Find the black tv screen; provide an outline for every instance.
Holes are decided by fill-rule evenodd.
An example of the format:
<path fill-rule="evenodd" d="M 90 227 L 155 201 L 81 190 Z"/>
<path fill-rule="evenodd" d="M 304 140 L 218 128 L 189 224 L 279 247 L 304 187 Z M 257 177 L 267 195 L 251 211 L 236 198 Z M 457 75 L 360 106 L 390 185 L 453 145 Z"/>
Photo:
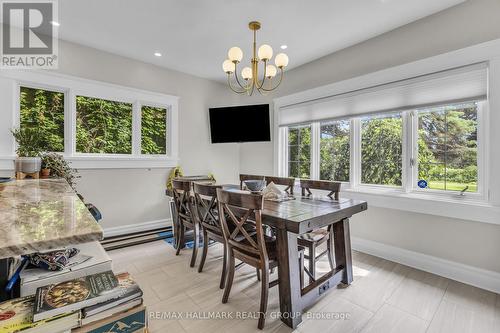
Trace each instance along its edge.
<path fill-rule="evenodd" d="M 270 129 L 269 104 L 262 104 L 260 105 L 251 105 L 230 107 L 210 108 L 209 111 L 211 138 L 212 143 L 248 142 L 270 141 Z"/>

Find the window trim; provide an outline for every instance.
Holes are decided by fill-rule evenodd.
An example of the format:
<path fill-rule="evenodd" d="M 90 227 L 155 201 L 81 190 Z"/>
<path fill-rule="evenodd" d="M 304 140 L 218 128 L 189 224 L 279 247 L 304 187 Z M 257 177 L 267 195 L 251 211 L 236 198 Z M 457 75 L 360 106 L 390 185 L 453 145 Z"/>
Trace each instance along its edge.
<path fill-rule="evenodd" d="M 137 111 L 134 109 L 136 102 L 135 100 L 123 99 L 117 99 L 105 98 L 87 94 L 82 94 L 81 92 L 73 94 L 71 102 L 74 103 L 74 108 L 71 109 L 72 116 L 72 124 L 70 124 L 71 128 L 71 138 L 73 146 L 69 156 L 76 157 L 99 157 L 103 156 L 106 157 L 119 156 L 123 157 L 130 156 L 135 156 L 134 149 L 135 137 L 134 139 L 137 123 L 136 115 Z M 76 141 L 77 125 L 77 113 L 76 98 L 79 97 L 84 97 L 103 100 L 105 101 L 122 103 L 131 104 L 132 108 L 131 112 L 132 114 L 131 139 L 131 154 L 127 154 L 119 153 L 115 154 L 109 153 L 86 153 L 78 152 L 76 147 L 77 143 Z"/>
<path fill-rule="evenodd" d="M 350 177 L 355 177 L 349 182 L 342 182 L 346 188 L 356 192 L 369 192 L 391 194 L 395 195 L 408 194 L 421 195 L 426 198 L 431 197 L 435 199 L 454 199 L 463 201 L 463 198 L 458 198 L 459 191 L 451 191 L 431 189 L 419 189 L 416 185 L 418 174 L 418 163 L 411 165 L 411 159 L 418 162 L 418 119 L 415 114 L 417 110 L 403 110 L 387 112 L 401 114 L 402 124 L 402 186 L 397 186 L 378 184 L 368 184 L 362 183 L 361 178 L 362 167 L 361 162 L 361 145 L 362 141 L 361 120 L 365 115 L 358 115 L 351 118 L 350 141 L 351 156 Z M 478 136 L 477 140 L 478 150 L 477 156 L 478 192 L 466 192 L 465 197 L 469 200 L 481 202 L 487 201 L 485 190 L 487 186 L 484 165 L 484 155 L 486 143 L 485 134 L 481 131 L 484 126 L 484 115 L 487 115 L 488 101 L 476 101 L 478 105 Z M 310 178 L 319 180 L 320 151 L 320 127 L 323 120 L 302 125 L 304 126 L 311 125 L 311 174 Z M 279 145 L 285 145 L 284 150 L 288 151 L 288 136 L 285 141 L 281 141 Z M 288 176 L 288 169 L 281 169 L 280 175 Z M 288 128 L 293 126 L 284 126 L 283 128 L 287 134 Z M 288 165 L 288 155 L 286 157 L 284 165 Z M 312 173 L 313 168 L 317 169 L 316 173 Z M 381 112 L 375 114 L 385 114 Z"/>
<path fill-rule="evenodd" d="M 299 167 L 299 172 L 301 163 L 300 160 L 294 161 L 289 161 L 289 148 L 290 146 L 288 141 L 289 135 L 289 128 L 295 128 L 299 129 L 299 135 L 300 133 L 300 129 L 305 127 L 309 127 L 310 129 L 311 142 L 309 145 L 310 150 L 309 165 L 309 174 L 311 179 L 315 179 L 311 177 L 314 173 L 313 168 L 313 151 L 315 144 L 313 141 L 313 124 L 300 124 L 302 125 L 289 126 L 285 127 L 286 139 L 285 143 L 286 147 L 284 149 L 286 152 L 286 157 L 285 161 L 286 169 L 287 176 L 289 172 L 289 163 L 292 162 L 298 163 Z M 298 137 L 299 142 L 297 146 L 300 149 L 300 134 Z"/>
<path fill-rule="evenodd" d="M 478 172 L 477 177 L 477 186 L 478 190 L 475 192 L 466 192 L 465 196 L 479 201 L 483 201 L 487 200 L 487 176 L 485 167 L 485 154 L 487 143 L 486 137 L 484 131 L 485 117 L 487 116 L 488 102 L 483 100 L 484 101 L 469 101 L 470 103 L 474 102 L 477 103 L 477 168 Z M 411 118 L 411 132 L 413 148 L 414 148 L 412 157 L 415 161 L 413 167 L 408 160 L 407 171 L 411 176 L 411 180 L 408 185 L 411 185 L 407 191 L 407 193 L 416 192 L 414 193 L 422 194 L 427 193 L 437 198 L 446 197 L 450 195 L 457 196 L 459 192 L 435 189 L 421 189 L 417 187 L 418 175 L 418 117 L 417 110 L 413 110 L 408 114 Z M 469 102 L 465 101 L 464 104 Z"/>
<path fill-rule="evenodd" d="M 384 115 L 384 112 L 380 112 L 367 115 L 362 115 L 356 116 L 358 129 L 357 134 L 359 137 L 357 141 L 359 145 L 358 149 L 359 151 L 359 155 L 358 164 L 354 166 L 359 170 L 359 177 L 357 183 L 353 183 L 355 187 L 370 189 L 370 188 L 375 189 L 385 188 L 394 190 L 404 190 L 407 179 L 407 177 L 404 166 L 406 165 L 405 162 L 407 154 L 406 146 L 405 117 L 405 111 L 392 111 L 387 113 L 388 115 L 393 114 L 401 114 L 402 125 L 402 150 L 401 157 L 402 163 L 401 182 L 402 186 L 398 186 L 379 184 L 370 184 L 362 182 L 362 126 L 361 122 L 362 118 L 367 116 L 374 115 Z"/>
<path fill-rule="evenodd" d="M 25 84 L 20 82 L 16 82 L 15 89 L 15 97 L 14 101 L 15 109 L 13 117 L 14 121 L 14 127 L 20 127 L 20 99 L 21 87 L 24 87 L 34 89 L 40 89 L 52 92 L 62 93 L 64 97 L 64 123 L 63 127 L 64 129 L 63 136 L 64 134 L 63 142 L 64 148 L 63 152 L 56 152 L 59 153 L 63 153 L 63 155 L 67 155 L 66 147 L 67 143 L 70 133 L 67 133 L 67 126 L 66 122 L 67 110 L 69 107 L 69 102 L 68 97 L 69 89 L 63 88 L 61 87 L 42 84 L 34 84 L 30 82 Z M 14 141 L 14 152 L 18 146 Z"/>
<path fill-rule="evenodd" d="M 60 92 L 64 93 L 65 102 L 64 107 L 64 149 L 63 156 L 72 163 L 73 167 L 83 169 L 118 168 L 168 168 L 178 165 L 178 97 L 97 81 L 56 73 L 24 71 L 6 71 L 0 74 L 0 78 L 12 81 L 13 94 L 12 127 L 18 127 L 20 123 L 20 86 Z M 76 152 L 76 96 L 81 96 L 79 95 L 121 102 L 132 103 L 132 154 L 89 154 Z M 142 105 L 163 107 L 167 110 L 167 155 L 156 155 L 141 154 L 140 145 L 141 136 L 140 125 L 141 119 L 140 114 Z M 2 160 L 15 159 L 15 142 L 12 138 L 12 156 L 2 156 Z"/>
<path fill-rule="evenodd" d="M 137 106 L 138 108 L 138 112 L 139 120 L 136 122 L 140 124 L 140 126 L 138 129 L 138 136 L 137 140 L 138 144 L 137 151 L 136 149 L 135 153 L 141 156 L 154 157 L 161 157 L 168 156 L 171 149 L 171 140 L 169 140 L 169 134 L 171 130 L 171 106 L 169 105 L 157 103 L 150 103 L 146 101 L 139 101 Z M 166 126 L 166 137 L 165 135 L 166 143 L 166 154 L 143 154 L 142 151 L 142 110 L 143 106 L 157 108 L 161 108 L 166 110 L 166 120 L 165 118 Z M 133 153 L 134 151 L 134 145 L 133 147 Z"/>

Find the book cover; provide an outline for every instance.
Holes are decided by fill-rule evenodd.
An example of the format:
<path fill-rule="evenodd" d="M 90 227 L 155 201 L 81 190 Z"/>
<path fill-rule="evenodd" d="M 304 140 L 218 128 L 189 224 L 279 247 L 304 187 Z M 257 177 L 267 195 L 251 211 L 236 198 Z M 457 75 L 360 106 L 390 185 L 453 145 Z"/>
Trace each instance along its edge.
<path fill-rule="evenodd" d="M 75 333 L 107 333 L 111 332 L 116 333 L 134 333 L 143 330 L 147 327 L 147 322 L 146 309 L 143 305 L 124 312 L 88 325 L 85 325 L 72 332 Z"/>
<path fill-rule="evenodd" d="M 81 319 L 81 325 L 85 325 L 99 321 L 110 317 L 115 316 L 130 309 L 134 308 L 143 304 L 143 298 L 137 298 L 115 306 L 111 308 L 86 317 Z"/>
<path fill-rule="evenodd" d="M 34 321 L 38 321 L 63 313 L 79 310 L 87 306 L 89 306 L 115 298 L 119 295 L 120 289 L 116 288 L 118 285 L 118 281 L 111 270 L 106 272 L 90 275 L 80 278 L 38 288 L 36 292 L 35 300 Z"/>
<path fill-rule="evenodd" d="M 128 272 L 123 272 L 115 275 L 118 281 L 118 286 L 116 287 L 119 291 L 118 296 L 115 298 L 102 303 L 87 307 L 82 310 L 82 314 L 84 318 L 109 309 L 126 302 L 130 300 L 142 297 L 143 293 L 139 286 L 132 278 Z"/>
<path fill-rule="evenodd" d="M 35 301 L 34 296 L 11 299 L 0 304 L 0 333 L 27 332 L 31 332 L 35 328 L 39 329 L 39 331 L 44 329 L 51 332 L 51 328 L 59 327 L 62 330 L 77 327 L 79 323 L 79 313 L 66 313 L 44 320 L 33 322 L 33 312 Z"/>

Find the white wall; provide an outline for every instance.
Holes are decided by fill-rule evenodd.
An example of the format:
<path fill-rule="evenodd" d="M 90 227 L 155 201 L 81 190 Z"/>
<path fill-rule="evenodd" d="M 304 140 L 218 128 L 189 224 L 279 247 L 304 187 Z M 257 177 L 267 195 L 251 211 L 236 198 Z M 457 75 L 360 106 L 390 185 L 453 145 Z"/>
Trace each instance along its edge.
<path fill-rule="evenodd" d="M 180 164 L 188 175 L 214 173 L 220 182 L 234 183 L 238 177 L 239 167 L 239 146 L 235 144 L 210 145 L 208 118 L 208 108 L 212 106 L 230 105 L 239 103 L 238 97 L 228 91 L 224 85 L 204 79 L 192 76 L 68 42 L 61 41 L 59 47 L 59 73 L 172 95 L 179 96 L 179 150 Z M 170 170 L 166 168 L 158 169 L 88 169 L 80 170 L 81 178 L 78 182 L 78 191 L 90 202 L 94 203 L 103 213 L 102 225 L 105 231 L 119 232 L 120 228 L 142 224 L 149 226 L 165 223 L 169 216 L 168 201 L 164 194 L 166 181 Z M 4 96 L 0 88 L 0 97 L 2 102 L 0 121 L 3 125 L 0 134 L 0 147 L 0 156 L 11 155 L 11 137 L 8 129 L 11 125 L 11 106 L 5 104 L 12 100 L 11 96 Z M 2 170 L 1 174 L 12 174 L 12 171 Z"/>
<path fill-rule="evenodd" d="M 500 0 L 470 0 L 464 3 L 330 55 L 287 72 L 283 83 L 275 97 L 283 96 L 339 81 L 433 56 L 491 40 L 500 38 L 500 21 L 497 16 L 500 11 Z M 496 272 L 500 272 L 500 262 L 497 257 L 500 252 L 500 226 L 391 209 L 372 207 L 368 201 L 369 207 L 368 212 L 352 217 L 352 237 L 364 239 Z M 242 145 L 240 151 L 240 171 L 245 172 L 260 171 L 267 174 L 273 172 L 273 143 L 268 143 Z"/>
<path fill-rule="evenodd" d="M 351 236 L 373 241 L 440 258 L 500 273 L 500 262 L 497 257 L 500 252 L 500 226 L 492 224 L 462 220 L 384 208 L 370 206 L 368 201 L 368 211 L 355 216 L 351 220 Z"/>

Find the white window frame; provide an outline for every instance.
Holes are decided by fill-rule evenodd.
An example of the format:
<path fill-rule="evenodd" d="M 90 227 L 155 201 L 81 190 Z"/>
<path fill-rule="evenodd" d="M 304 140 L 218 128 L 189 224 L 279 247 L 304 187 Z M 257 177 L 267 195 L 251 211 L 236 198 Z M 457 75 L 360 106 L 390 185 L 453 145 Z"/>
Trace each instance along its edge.
<path fill-rule="evenodd" d="M 12 82 L 14 100 L 12 104 L 13 108 L 12 113 L 13 127 L 18 127 L 20 123 L 20 86 L 53 91 L 63 92 L 65 101 L 64 109 L 65 114 L 64 149 L 64 157 L 71 162 L 73 167 L 81 169 L 118 168 L 167 168 L 176 166 L 179 162 L 178 153 L 178 97 L 122 86 L 60 74 L 29 71 L 6 71 L 0 74 L 0 79 L 6 79 Z M 132 104 L 132 154 L 112 154 L 80 153 L 76 152 L 76 96 L 84 96 Z M 159 107 L 167 109 L 167 154 L 163 155 L 141 154 L 141 113 L 142 105 Z M 15 152 L 15 142 L 12 138 L 12 152 Z M 2 156 L 2 159 L 14 158 L 16 156 Z"/>
<path fill-rule="evenodd" d="M 171 106 L 164 104 L 152 103 L 145 101 L 139 101 L 136 107 L 138 108 L 139 120 L 134 122 L 134 124 L 140 124 L 139 128 L 135 131 L 139 137 L 132 141 L 137 143 L 135 150 L 133 145 L 133 152 L 137 155 L 148 157 L 162 157 L 166 155 L 168 156 L 172 148 L 168 133 L 171 131 Z M 166 111 L 166 147 L 166 154 L 143 154 L 142 151 L 142 106 L 165 109 Z"/>
<path fill-rule="evenodd" d="M 72 91 L 71 102 L 75 105 L 70 107 L 71 118 L 69 126 L 71 127 L 72 143 L 71 156 L 76 157 L 85 157 L 92 158 L 107 157 L 105 158 L 114 157 L 127 157 L 136 155 L 133 149 L 134 145 L 136 145 L 137 125 L 139 125 L 139 132 L 140 130 L 140 124 L 137 123 L 137 115 L 138 111 L 136 107 L 136 100 L 132 99 L 124 98 L 122 96 L 118 96 L 115 98 L 111 97 L 107 94 L 102 94 L 107 97 L 104 97 L 97 95 L 85 93 L 75 89 Z M 76 135 L 77 113 L 76 98 L 78 97 L 85 97 L 99 99 L 112 102 L 126 103 L 132 105 L 132 141 L 131 143 L 132 147 L 131 154 L 93 153 L 84 153 L 76 151 Z"/>
<path fill-rule="evenodd" d="M 317 163 L 313 164 L 316 168 L 315 179 L 320 179 L 321 153 L 320 155 L 321 143 L 321 124 L 324 123 L 339 121 L 349 121 L 349 141 L 350 147 L 349 151 L 350 153 L 349 160 L 350 158 L 349 164 L 350 168 L 349 169 L 349 182 L 344 181 L 340 181 L 342 188 L 352 188 L 351 183 L 353 183 L 353 170 L 352 165 L 353 161 L 353 148 L 352 146 L 354 137 L 353 136 L 353 130 L 354 126 L 353 118 L 345 117 L 338 118 L 329 120 L 324 120 L 316 122 L 318 131 L 315 135 L 315 138 L 317 142 L 316 149 Z"/>
<path fill-rule="evenodd" d="M 379 184 L 372 184 L 362 183 L 362 148 L 361 150 L 362 137 L 361 120 L 364 116 L 354 117 L 357 128 L 354 140 L 356 142 L 351 142 L 351 144 L 356 145 L 356 150 L 358 158 L 357 160 L 357 164 L 354 165 L 355 171 L 358 175 L 356 183 L 353 183 L 353 188 L 356 188 L 362 190 L 390 191 L 403 192 L 405 188 L 405 184 L 407 179 L 405 170 L 404 166 L 407 153 L 406 151 L 405 128 L 405 112 L 397 111 L 393 111 L 388 113 L 389 114 L 401 113 L 402 125 L 402 161 L 401 186 L 395 186 Z M 378 115 L 382 115 L 385 113 L 373 113 L 374 116 Z"/>
<path fill-rule="evenodd" d="M 289 171 L 288 166 L 289 168 L 289 147 L 288 143 L 289 133 L 289 127 L 296 128 L 305 127 L 309 126 L 311 131 L 310 156 L 310 179 L 317 179 L 312 177 L 317 177 L 317 173 L 312 169 L 318 167 L 319 169 L 319 164 L 313 161 L 313 154 L 317 154 L 317 152 L 314 152 L 317 141 L 318 140 L 314 139 L 317 129 L 313 129 L 313 124 L 299 124 L 285 127 L 284 128 L 284 139 L 285 146 L 283 150 L 285 153 L 283 167 L 285 168 L 283 174 L 288 175 Z M 301 179 L 297 177 L 295 183 L 298 185 Z"/>
<path fill-rule="evenodd" d="M 487 194 L 486 190 L 487 186 L 487 176 L 485 166 L 485 149 L 486 145 L 485 128 L 485 118 L 487 115 L 488 101 L 464 101 L 463 104 L 477 102 L 477 168 L 478 172 L 477 177 L 477 192 L 465 192 L 464 196 L 475 200 L 482 201 L 487 200 Z M 409 122 L 408 127 L 411 132 L 409 139 L 411 144 L 408 151 L 413 153 L 410 157 L 414 161 L 413 166 L 409 160 L 406 165 L 407 173 L 411 178 L 406 192 L 414 192 L 422 194 L 430 194 L 436 196 L 441 196 L 445 197 L 450 195 L 457 195 L 460 193 L 456 191 L 433 189 L 422 189 L 417 186 L 418 178 L 418 114 L 417 110 L 413 110 L 408 113 Z M 445 106 L 446 104 L 436 106 Z"/>
<path fill-rule="evenodd" d="M 362 116 L 350 117 L 350 145 L 351 157 L 350 172 L 350 182 L 343 182 L 343 188 L 348 188 L 360 191 L 366 191 L 402 193 L 412 193 L 455 198 L 459 192 L 457 191 L 430 189 L 419 189 L 416 184 L 418 180 L 418 119 L 416 119 L 416 110 L 407 110 L 403 111 L 392 111 L 387 114 L 401 113 L 402 123 L 402 186 L 362 183 L 361 178 L 362 167 L 361 162 L 361 145 L 362 139 L 361 122 Z M 288 127 L 311 126 L 311 142 L 310 179 L 320 180 L 320 127 L 322 122 L 327 122 L 331 120 L 323 120 L 300 125 L 292 125 L 284 127 L 286 135 L 281 143 L 283 150 L 287 151 L 283 165 L 287 167 L 280 170 L 279 175 L 288 176 Z M 483 131 L 485 110 L 488 103 L 484 101 L 478 101 L 478 118 L 477 122 L 478 132 L 477 146 L 478 192 L 466 192 L 464 196 L 477 200 L 485 200 L 485 165 L 484 158 L 485 140 Z M 384 115 L 382 111 L 373 115 Z"/>
<path fill-rule="evenodd" d="M 277 135 L 285 130 L 279 127 L 280 119 L 280 109 L 292 105 L 366 88 L 437 72 L 483 62 L 488 63 L 488 87 L 487 100 L 482 105 L 478 117 L 478 193 L 467 192 L 462 198 L 454 191 L 419 191 L 414 188 L 414 169 L 409 167 L 414 137 L 407 133 L 412 133 L 410 110 L 401 110 L 407 117 L 403 130 L 405 131 L 403 138 L 410 138 L 403 145 L 403 158 L 406 186 L 397 190 L 387 188 L 356 186 L 360 180 L 360 167 L 351 168 L 351 188 L 343 187 L 343 197 L 365 200 L 372 206 L 387 208 L 448 217 L 456 219 L 482 222 L 500 225 L 500 174 L 494 170 L 500 170 L 500 156 L 492 143 L 500 141 L 500 132 L 495 130 L 500 124 L 500 113 L 495 111 L 500 109 L 500 73 L 500 39 L 457 50 L 414 62 L 315 88 L 274 99 L 274 113 L 275 139 L 274 174 L 285 175 L 283 165 L 282 143 L 285 137 Z M 360 165 L 359 138 L 359 119 L 353 117 L 351 157 L 351 165 Z"/>
<path fill-rule="evenodd" d="M 70 103 L 68 96 L 70 90 L 62 87 L 61 87 L 44 84 L 34 84 L 30 82 L 24 82 L 16 81 L 15 86 L 14 100 L 15 110 L 13 114 L 14 123 L 14 127 L 20 127 L 20 91 L 21 87 L 24 87 L 34 89 L 40 89 L 45 90 L 50 92 L 54 92 L 63 93 L 64 97 L 64 152 L 57 152 L 67 155 L 67 145 L 69 144 L 71 133 L 68 131 L 66 119 L 68 115 L 68 111 Z M 14 145 L 14 151 L 17 147 L 17 144 Z"/>

